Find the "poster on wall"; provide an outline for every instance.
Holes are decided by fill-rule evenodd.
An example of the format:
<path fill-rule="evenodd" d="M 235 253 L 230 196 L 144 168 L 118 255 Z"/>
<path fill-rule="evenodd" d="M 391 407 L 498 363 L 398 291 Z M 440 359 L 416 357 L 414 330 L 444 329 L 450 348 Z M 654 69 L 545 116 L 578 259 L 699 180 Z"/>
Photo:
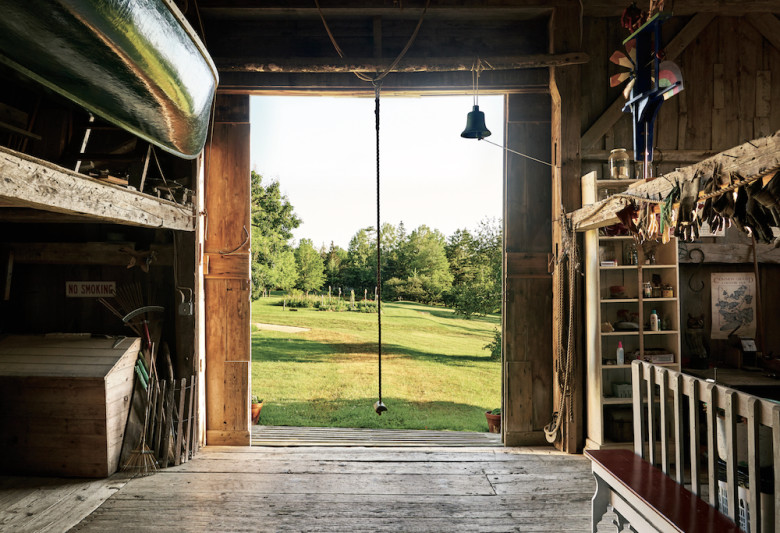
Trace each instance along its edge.
<path fill-rule="evenodd" d="M 727 339 L 731 333 L 742 337 L 755 338 L 756 327 L 755 278 L 753 273 L 712 273 L 711 278 L 712 324 L 711 339 Z"/>

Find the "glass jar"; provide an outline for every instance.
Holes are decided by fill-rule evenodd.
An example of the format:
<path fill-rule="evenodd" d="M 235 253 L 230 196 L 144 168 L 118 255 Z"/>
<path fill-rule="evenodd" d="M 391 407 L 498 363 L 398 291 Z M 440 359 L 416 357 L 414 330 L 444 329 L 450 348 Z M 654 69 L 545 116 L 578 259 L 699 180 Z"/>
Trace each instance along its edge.
<path fill-rule="evenodd" d="M 612 150 L 608 159 L 609 163 L 610 179 L 630 179 L 629 166 L 629 157 L 625 149 L 620 148 Z"/>
<path fill-rule="evenodd" d="M 664 284 L 662 287 L 662 297 L 665 298 L 672 298 L 674 297 L 674 293 L 673 288 L 671 284 Z"/>

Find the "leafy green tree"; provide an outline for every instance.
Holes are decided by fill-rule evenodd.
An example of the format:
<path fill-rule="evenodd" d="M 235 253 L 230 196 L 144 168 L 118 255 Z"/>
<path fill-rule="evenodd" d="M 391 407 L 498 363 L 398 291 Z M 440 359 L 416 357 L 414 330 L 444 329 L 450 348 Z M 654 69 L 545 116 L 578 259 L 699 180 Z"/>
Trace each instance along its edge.
<path fill-rule="evenodd" d="M 327 251 L 323 248 L 320 253 L 323 259 L 325 271 L 325 282 L 332 287 L 341 287 L 345 285 L 344 278 L 345 269 L 347 268 L 348 255 L 347 251 L 331 242 L 330 247 Z"/>
<path fill-rule="evenodd" d="M 424 293 L 422 298 L 414 297 L 426 302 L 436 302 L 441 301 L 443 294 L 451 288 L 453 277 L 449 267 L 445 249 L 445 237 L 437 230 L 433 230 L 425 225 L 421 225 L 410 233 L 408 238 L 401 247 L 401 261 L 408 266 L 410 274 L 407 279 L 418 281 L 422 285 Z"/>
<path fill-rule="evenodd" d="M 325 275 L 323 259 L 314 247 L 310 239 L 302 239 L 295 251 L 295 259 L 298 269 L 298 277 L 296 286 L 307 293 L 308 296 L 309 291 L 320 289 L 325 281 Z"/>
<path fill-rule="evenodd" d="M 502 255 L 502 232 L 500 222 L 492 219 L 484 219 L 472 233 L 465 230 L 458 230 L 448 241 L 448 255 L 455 280 L 452 290 L 448 297 L 448 305 L 452 306 L 457 312 L 467 317 L 474 315 L 483 315 L 500 311 L 501 299 Z"/>
<path fill-rule="evenodd" d="M 279 183 L 275 180 L 264 186 L 262 176 L 251 170 L 250 180 L 251 202 L 251 231 L 253 299 L 257 299 L 264 290 L 273 288 L 290 289 L 297 276 L 293 253 L 289 242 L 292 237 L 292 231 L 300 225 L 301 221 L 295 213 L 287 197 L 281 193 Z"/>
<path fill-rule="evenodd" d="M 361 229 L 353 236 L 348 247 L 347 254 L 347 265 L 345 270 L 344 279 L 346 285 L 360 293 L 365 289 L 372 291 L 376 283 L 375 267 L 376 261 L 376 249 L 373 243 L 374 228 L 370 227 Z"/>

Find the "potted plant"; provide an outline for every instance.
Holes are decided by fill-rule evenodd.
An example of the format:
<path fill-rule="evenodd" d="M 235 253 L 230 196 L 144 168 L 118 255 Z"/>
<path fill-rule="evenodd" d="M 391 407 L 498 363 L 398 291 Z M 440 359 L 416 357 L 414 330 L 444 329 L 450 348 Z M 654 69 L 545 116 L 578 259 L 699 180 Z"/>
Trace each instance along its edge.
<path fill-rule="evenodd" d="M 263 399 L 259 398 L 258 395 L 253 394 L 251 398 L 251 404 L 252 424 L 258 424 L 259 420 L 260 413 L 263 405 Z"/>
<path fill-rule="evenodd" d="M 490 411 L 486 411 L 485 414 L 488 424 L 488 431 L 492 433 L 501 433 L 501 408 L 497 408 Z"/>

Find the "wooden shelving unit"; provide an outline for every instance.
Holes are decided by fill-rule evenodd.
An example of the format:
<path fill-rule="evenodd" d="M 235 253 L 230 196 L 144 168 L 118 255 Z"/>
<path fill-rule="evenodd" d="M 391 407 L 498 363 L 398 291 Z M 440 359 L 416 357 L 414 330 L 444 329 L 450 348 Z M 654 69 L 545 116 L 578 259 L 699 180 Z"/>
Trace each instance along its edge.
<path fill-rule="evenodd" d="M 680 367 L 680 349 L 679 284 L 677 242 L 673 240 L 665 245 L 657 244 L 652 251 L 656 263 L 650 265 L 650 246 L 634 245 L 633 236 L 601 236 L 598 229 L 586 231 L 584 256 L 586 283 L 586 336 L 587 430 L 586 449 L 633 447 L 631 398 L 615 395 L 614 384 L 631 383 L 631 361 L 637 357 L 643 358 L 656 350 L 673 354 L 675 362 L 663 364 L 678 371 Z M 594 171 L 582 178 L 583 205 L 596 202 L 602 190 L 609 189 L 618 192 L 624 190 L 634 180 L 598 180 Z M 663 284 L 672 285 L 673 297 L 644 298 L 642 289 L 644 281 L 652 281 L 654 275 Z M 636 323 L 636 329 L 602 331 L 602 324 L 608 323 L 613 327 L 619 320 L 619 315 L 629 318 L 623 322 Z M 655 308 L 662 324 L 661 331 L 649 331 L 649 316 Z M 623 343 L 626 364 L 616 365 L 616 353 L 619 341 Z M 613 298 L 610 289 L 613 285 L 625 287 L 624 294 Z M 632 246 L 636 247 L 636 264 L 628 264 Z M 601 259 L 615 259 L 616 266 L 601 266 Z"/>

